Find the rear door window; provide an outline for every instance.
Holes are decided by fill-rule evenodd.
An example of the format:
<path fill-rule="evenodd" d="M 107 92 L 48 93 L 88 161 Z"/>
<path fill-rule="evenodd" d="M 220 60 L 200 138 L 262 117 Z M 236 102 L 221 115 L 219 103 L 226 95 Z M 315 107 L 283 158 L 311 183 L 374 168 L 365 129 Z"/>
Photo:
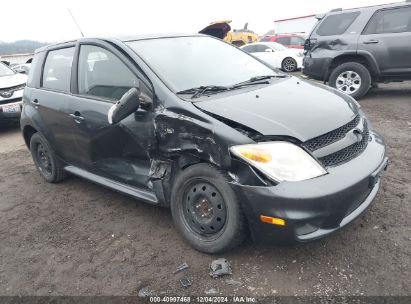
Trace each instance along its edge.
<path fill-rule="evenodd" d="M 79 94 L 97 97 L 110 102 L 114 102 L 121 99 L 121 98 L 131 87 L 139 87 L 139 80 L 119 58 L 109 51 L 101 47 L 90 45 L 81 45 L 80 50 L 78 69 L 78 84 Z"/>
<path fill-rule="evenodd" d="M 321 23 L 316 32 L 318 35 L 323 36 L 340 35 L 344 33 L 348 28 L 355 20 L 359 16 L 360 12 L 352 12 L 348 13 L 343 13 L 339 14 L 331 15 L 325 18 L 325 20 Z"/>
<path fill-rule="evenodd" d="M 48 89 L 65 92 L 69 92 L 70 90 L 71 69 L 73 60 L 74 52 L 74 47 L 71 47 L 50 51 L 48 53 L 44 66 L 42 81 L 42 87 Z"/>
<path fill-rule="evenodd" d="M 305 39 L 301 37 L 291 37 L 290 40 L 290 45 L 301 46 L 303 46 L 305 42 Z"/>
<path fill-rule="evenodd" d="M 399 8 L 383 10 L 376 12 L 367 26 L 363 34 L 373 34 L 394 33 L 411 32 L 411 7 L 402 7 L 404 8 Z"/>
<path fill-rule="evenodd" d="M 277 38 L 275 42 L 285 45 L 290 45 L 290 38 L 288 37 L 279 37 L 281 38 Z"/>

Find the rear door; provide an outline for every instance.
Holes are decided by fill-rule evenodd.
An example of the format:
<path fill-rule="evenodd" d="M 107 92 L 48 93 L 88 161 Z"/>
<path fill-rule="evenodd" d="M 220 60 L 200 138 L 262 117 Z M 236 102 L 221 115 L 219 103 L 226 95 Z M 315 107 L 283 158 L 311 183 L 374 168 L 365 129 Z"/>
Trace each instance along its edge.
<path fill-rule="evenodd" d="M 359 50 L 371 53 L 376 60 L 382 76 L 389 76 L 393 77 L 411 73 L 411 6 L 403 6 L 394 8 L 379 10 L 375 12 L 359 39 Z"/>
<path fill-rule="evenodd" d="M 73 44 L 60 46 L 58 49 L 52 49 L 47 52 L 43 66 L 39 88 L 34 88 L 30 90 L 30 103 L 36 110 L 37 114 L 35 124 L 51 145 L 59 157 L 68 162 L 71 162 L 73 158 L 72 150 L 68 149 L 73 143 L 73 138 L 70 129 L 72 122 L 68 115 L 68 104 L 70 100 L 70 84 L 72 64 L 75 48 Z"/>
<path fill-rule="evenodd" d="M 150 166 L 150 149 L 154 149 L 155 145 L 153 118 L 151 109 L 145 109 L 141 105 L 140 109 L 119 123 L 112 125 L 108 123 L 108 112 L 111 106 L 119 100 L 129 89 L 134 87 L 138 88 L 152 100 L 153 96 L 148 80 L 144 78 L 130 60 L 110 44 L 91 40 L 79 43 L 76 58 L 76 75 L 73 79 L 75 85 L 73 89 L 74 93 L 70 101 L 71 130 L 75 139 L 75 144 L 71 147 L 76 153 L 75 164 L 79 167 L 108 178 L 143 189 L 148 187 L 148 178 Z"/>

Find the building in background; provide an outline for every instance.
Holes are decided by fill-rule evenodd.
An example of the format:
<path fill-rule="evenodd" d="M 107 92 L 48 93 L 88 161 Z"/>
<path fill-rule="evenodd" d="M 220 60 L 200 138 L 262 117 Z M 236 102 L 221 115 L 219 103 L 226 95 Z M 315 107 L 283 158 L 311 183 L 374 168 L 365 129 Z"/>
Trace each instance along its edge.
<path fill-rule="evenodd" d="M 271 35 L 287 33 L 297 33 L 306 36 L 310 33 L 312 29 L 317 22 L 316 15 L 309 15 L 305 16 L 297 17 L 292 18 L 276 20 L 274 22 L 274 28 L 263 36 Z"/>
<path fill-rule="evenodd" d="M 18 64 L 29 63 L 33 57 L 33 54 L 31 53 L 27 53 L 29 54 L 20 54 L 4 55 L 0 55 L 0 61 L 9 62 L 7 63 L 14 64 Z"/>

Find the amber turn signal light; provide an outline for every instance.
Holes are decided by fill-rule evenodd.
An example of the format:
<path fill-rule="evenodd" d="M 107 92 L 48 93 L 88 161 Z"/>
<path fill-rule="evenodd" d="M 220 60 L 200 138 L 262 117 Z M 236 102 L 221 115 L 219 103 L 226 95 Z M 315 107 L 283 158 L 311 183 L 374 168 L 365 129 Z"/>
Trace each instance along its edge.
<path fill-rule="evenodd" d="M 260 220 L 263 222 L 275 225 L 281 226 L 285 226 L 285 220 L 280 218 L 268 217 L 269 216 L 260 215 Z"/>

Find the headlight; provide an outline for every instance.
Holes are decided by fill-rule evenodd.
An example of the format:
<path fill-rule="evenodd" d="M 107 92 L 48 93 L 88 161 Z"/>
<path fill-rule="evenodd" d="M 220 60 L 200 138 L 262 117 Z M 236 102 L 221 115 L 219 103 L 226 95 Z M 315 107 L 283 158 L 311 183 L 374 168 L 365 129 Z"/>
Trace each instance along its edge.
<path fill-rule="evenodd" d="M 231 152 L 238 157 L 244 160 L 265 174 L 271 179 L 277 182 L 288 181 L 300 181 L 320 176 L 327 173 L 325 169 L 314 159 L 302 149 L 295 145 L 287 142 L 282 142 L 270 142 L 255 144 L 235 146 L 230 148 Z"/>

